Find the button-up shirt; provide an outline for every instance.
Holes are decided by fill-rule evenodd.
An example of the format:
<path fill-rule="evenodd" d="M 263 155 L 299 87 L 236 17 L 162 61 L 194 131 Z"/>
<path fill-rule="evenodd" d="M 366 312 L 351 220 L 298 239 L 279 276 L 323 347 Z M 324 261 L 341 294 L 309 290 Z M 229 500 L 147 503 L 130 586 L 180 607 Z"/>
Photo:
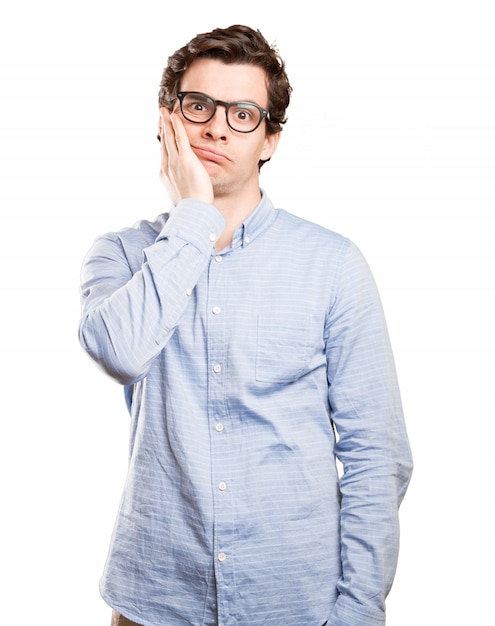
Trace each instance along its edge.
<path fill-rule="evenodd" d="M 97 239 L 83 264 L 80 339 L 85 350 L 109 375 L 124 385 L 131 419 L 129 469 L 101 584 L 103 598 L 126 617 L 146 626 L 182 625 L 319 626 L 375 626 L 384 623 L 384 601 L 394 577 L 398 548 L 398 508 L 410 478 L 411 460 L 391 350 L 377 289 L 363 256 L 348 239 L 277 208 L 263 195 L 259 206 L 236 231 L 231 245 L 219 253 L 214 246 L 225 225 L 216 207 L 196 200 L 181 200 L 169 213 Z M 343 464 L 342 476 L 337 468 L 336 457 Z"/>

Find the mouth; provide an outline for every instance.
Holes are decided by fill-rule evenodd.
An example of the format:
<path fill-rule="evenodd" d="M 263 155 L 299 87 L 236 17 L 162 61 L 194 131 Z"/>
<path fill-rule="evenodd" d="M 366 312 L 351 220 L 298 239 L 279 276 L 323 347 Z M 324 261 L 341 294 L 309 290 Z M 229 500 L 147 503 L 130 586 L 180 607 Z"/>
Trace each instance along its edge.
<path fill-rule="evenodd" d="M 199 146 L 191 146 L 191 147 L 200 160 L 204 160 L 216 163 L 225 163 L 231 160 L 226 156 L 226 155 L 210 148 L 203 147 Z"/>

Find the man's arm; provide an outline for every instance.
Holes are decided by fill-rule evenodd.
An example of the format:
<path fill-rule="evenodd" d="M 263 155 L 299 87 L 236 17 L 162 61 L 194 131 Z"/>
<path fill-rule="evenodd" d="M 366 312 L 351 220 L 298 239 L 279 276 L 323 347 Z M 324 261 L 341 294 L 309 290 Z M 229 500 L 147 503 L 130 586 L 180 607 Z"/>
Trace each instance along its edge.
<path fill-rule="evenodd" d="M 185 130 L 180 120 L 163 108 L 160 113 L 159 128 L 161 144 L 161 163 L 160 176 L 175 206 L 170 217 L 155 242 L 142 250 L 142 267 L 130 267 L 128 248 L 139 246 L 138 236 L 114 234 L 97 239 L 85 260 L 82 270 L 82 316 L 80 326 L 80 339 L 83 346 L 94 360 L 110 375 L 123 384 L 130 384 L 144 377 L 153 361 L 171 336 L 186 308 L 194 287 L 210 259 L 212 249 L 224 229 L 225 223 L 219 212 L 212 206 L 213 192 L 210 179 L 205 169 L 191 149 Z"/>
<path fill-rule="evenodd" d="M 142 254 L 142 266 L 131 269 L 128 257 L 132 248 L 140 243 L 135 233 L 108 235 L 97 239 L 83 263 L 81 292 L 82 302 L 82 315 L 80 325 L 80 340 L 86 351 L 108 374 L 123 384 L 130 384 L 144 377 L 153 361 L 166 344 L 186 310 L 195 286 L 210 260 L 213 246 L 224 226 L 224 221 L 219 212 L 211 205 L 193 200 L 183 200 L 177 205 L 154 243 L 138 253 Z"/>
<path fill-rule="evenodd" d="M 397 564 L 399 537 L 398 510 L 411 476 L 412 461 L 403 416 L 393 357 L 381 305 L 374 281 L 364 259 L 351 243 L 342 267 L 340 284 L 329 315 L 327 330 L 327 350 L 329 393 L 332 414 L 338 437 L 336 453 L 343 466 L 341 482 L 341 553 L 343 573 L 338 585 L 340 595 L 327 626 L 378 626 L 385 623 L 385 599 L 391 587 Z"/>

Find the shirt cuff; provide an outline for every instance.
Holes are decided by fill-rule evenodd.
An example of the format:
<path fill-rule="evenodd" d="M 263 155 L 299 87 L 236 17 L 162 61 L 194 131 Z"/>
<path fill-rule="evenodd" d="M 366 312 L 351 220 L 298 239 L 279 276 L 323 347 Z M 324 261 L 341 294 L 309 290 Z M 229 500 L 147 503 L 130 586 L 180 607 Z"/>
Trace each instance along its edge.
<path fill-rule="evenodd" d="M 171 211 L 168 219 L 157 238 L 156 241 L 177 237 L 191 244 L 197 248 L 207 255 L 223 231 L 225 226 L 225 221 L 221 214 L 213 205 L 198 200 L 188 199 L 180 201 Z"/>
<path fill-rule="evenodd" d="M 357 602 L 346 596 L 340 595 L 337 599 L 330 617 L 328 621 L 328 626 L 355 626 L 359 623 L 359 626 L 385 626 L 385 613 L 378 608 L 371 606 L 366 606 Z"/>

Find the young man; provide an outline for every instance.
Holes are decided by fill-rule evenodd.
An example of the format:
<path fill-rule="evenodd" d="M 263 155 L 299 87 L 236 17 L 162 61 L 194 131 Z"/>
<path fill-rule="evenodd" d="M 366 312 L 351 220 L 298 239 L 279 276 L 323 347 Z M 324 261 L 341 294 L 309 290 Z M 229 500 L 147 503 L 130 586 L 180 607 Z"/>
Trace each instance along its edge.
<path fill-rule="evenodd" d="M 174 204 L 169 213 L 97 239 L 82 269 L 82 314 L 80 334 L 83 347 L 102 368 L 124 386 L 132 423 L 129 470 L 101 587 L 102 596 L 114 610 L 114 624 L 166 625 L 377 626 L 385 623 L 385 600 L 394 576 L 398 550 L 398 507 L 409 482 L 412 465 L 390 346 L 379 298 L 367 264 L 350 240 L 274 207 L 259 185 L 259 169 L 276 151 L 291 91 L 282 60 L 259 33 L 241 25 L 200 35 L 169 58 L 160 89 L 161 177 Z M 339 481 L 335 457 L 343 463 L 344 472 Z"/>

